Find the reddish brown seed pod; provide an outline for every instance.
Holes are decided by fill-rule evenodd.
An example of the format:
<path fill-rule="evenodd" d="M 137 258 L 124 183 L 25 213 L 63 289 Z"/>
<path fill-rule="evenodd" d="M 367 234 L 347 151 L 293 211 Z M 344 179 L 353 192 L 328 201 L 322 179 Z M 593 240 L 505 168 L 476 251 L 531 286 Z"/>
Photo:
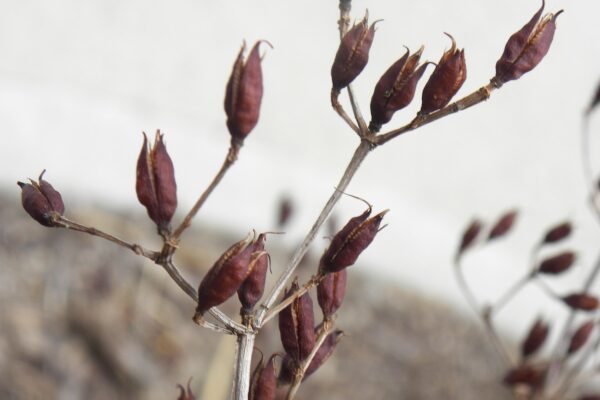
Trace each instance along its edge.
<path fill-rule="evenodd" d="M 192 391 L 190 387 L 191 379 L 191 377 L 187 384 L 187 387 L 185 388 L 180 384 L 177 385 L 180 391 L 180 394 L 177 400 L 196 400 L 196 398 Z"/>
<path fill-rule="evenodd" d="M 543 381 L 545 375 L 545 371 L 543 369 L 526 364 L 522 364 L 508 371 L 503 380 L 504 384 L 508 386 L 513 386 L 521 384 L 526 385 L 532 387 L 538 387 Z"/>
<path fill-rule="evenodd" d="M 467 75 L 466 63 L 464 55 L 464 49 L 458 50 L 454 39 L 450 34 L 445 34 L 452 40 L 452 45 L 450 49 L 443 54 L 426 84 L 422 93 L 422 104 L 420 113 L 424 115 L 445 107 L 451 100 L 465 82 Z"/>
<path fill-rule="evenodd" d="M 362 21 L 352 27 L 343 37 L 338 48 L 331 70 L 331 74 L 333 90 L 338 92 L 349 85 L 362 71 L 368 63 L 369 55 L 369 51 L 372 44 L 375 32 L 375 24 L 379 21 L 375 21 L 369 28 L 368 21 L 368 13 L 366 13 Z"/>
<path fill-rule="evenodd" d="M 494 225 L 491 230 L 488 236 L 488 240 L 492 240 L 503 236 L 507 234 L 511 230 L 515 223 L 519 212 L 515 210 L 511 210 L 502 215 Z"/>
<path fill-rule="evenodd" d="M 313 358 L 305 371 L 304 380 L 313 373 L 324 364 L 333 353 L 337 345 L 343 336 L 343 331 L 337 330 L 328 335 L 325 340 L 316 352 Z"/>
<path fill-rule="evenodd" d="M 544 245 L 545 244 L 555 243 L 560 241 L 569 237 L 572 231 L 572 227 L 571 223 L 567 221 L 559 224 L 549 229 L 544 236 L 543 241 Z"/>
<path fill-rule="evenodd" d="M 267 273 L 269 265 L 269 257 L 265 250 L 266 233 L 261 233 L 255 241 L 249 246 L 252 246 L 252 256 L 251 263 L 255 264 L 250 267 L 251 271 L 237 291 L 239 299 L 245 310 L 251 310 L 261 298 L 264 291 Z"/>
<path fill-rule="evenodd" d="M 493 81 L 498 87 L 511 80 L 517 79 L 537 66 L 548 52 L 553 39 L 556 27 L 556 19 L 558 15 L 562 13 L 562 10 L 554 14 L 550 13 L 541 17 L 545 4 L 544 0 L 541 7 L 534 15 L 528 23 L 510 37 L 506 45 L 503 53 L 496 65 L 496 74 Z"/>
<path fill-rule="evenodd" d="M 234 64 L 229 80 L 226 87 L 226 92 L 224 106 L 227 118 L 227 126 L 231 135 L 233 143 L 241 144 L 245 138 L 254 128 L 258 121 L 260 113 L 260 107 L 263 95 L 263 82 L 261 60 L 259 49 L 261 43 L 269 43 L 265 41 L 257 41 L 251 50 L 247 60 L 244 60 L 244 55 L 246 48 L 246 44 L 243 45 Z"/>
<path fill-rule="evenodd" d="M 483 225 L 480 220 L 474 219 L 469 225 L 462 235 L 461 242 L 459 246 L 458 253 L 459 255 L 472 246 L 479 235 L 482 229 Z"/>
<path fill-rule="evenodd" d="M 538 271 L 544 274 L 555 275 L 560 274 L 566 271 L 571 268 L 576 259 L 575 253 L 569 251 L 553 256 L 542 261 L 539 266 Z"/>
<path fill-rule="evenodd" d="M 341 306 L 346 292 L 347 276 L 346 268 L 339 271 L 327 274 L 317 286 L 317 295 L 318 303 L 323 313 L 324 318 L 329 318 L 334 315 Z"/>
<path fill-rule="evenodd" d="M 231 246 L 217 261 L 207 273 L 199 285 L 198 294 L 198 303 L 196 311 L 196 317 L 202 315 L 209 309 L 222 303 L 235 294 L 250 272 L 255 263 L 252 263 L 253 246 L 250 244 L 251 238 L 250 236 Z"/>
<path fill-rule="evenodd" d="M 562 298 L 565 304 L 566 304 L 573 309 L 577 310 L 588 311 L 593 311 L 598 308 L 599 302 L 597 298 L 591 295 L 584 293 L 576 293 L 569 295 Z"/>
<path fill-rule="evenodd" d="M 316 336 L 314 330 L 314 317 L 312 300 L 308 292 L 294 300 L 291 304 L 280 312 L 279 317 L 279 328 L 281 340 L 284 348 L 286 352 L 292 359 L 298 363 L 306 358 L 310 354 L 315 343 Z M 285 297 L 287 298 L 297 291 L 299 287 L 296 279 L 292 284 L 291 288 L 285 292 Z"/>
<path fill-rule="evenodd" d="M 45 226 L 50 227 L 56 226 L 54 220 L 58 216 L 63 216 L 65 208 L 60 193 L 54 189 L 52 185 L 43 179 L 44 171 L 40 174 L 37 182 L 30 179 L 30 183 L 16 182 L 22 191 L 21 196 L 22 205 L 26 212 L 35 220 L 39 223 Z"/>
<path fill-rule="evenodd" d="M 275 400 L 276 396 L 277 379 L 275 374 L 274 359 L 277 355 L 272 355 L 266 363 L 261 360 L 256 367 L 252 377 L 249 393 L 249 400 Z"/>
<path fill-rule="evenodd" d="M 370 244 L 378 233 L 381 222 L 388 210 L 383 211 L 373 217 L 366 219 L 370 212 L 370 209 L 360 216 L 352 218 L 341 231 L 334 236 L 331 243 L 321 258 L 319 268 L 322 273 L 330 273 L 339 271 L 354 264 L 359 256 Z"/>
<path fill-rule="evenodd" d="M 371 120 L 369 128 L 372 132 L 378 132 L 383 124 L 388 123 L 395 112 L 409 105 L 413 99 L 415 94 L 417 84 L 427 67 L 428 63 L 419 66 L 419 61 L 424 47 L 422 47 L 415 53 L 410 55 L 408 50 L 402 57 L 389 67 L 387 71 L 383 74 L 376 85 L 372 96 L 370 105 L 371 113 Z"/>
<path fill-rule="evenodd" d="M 136 191 L 138 199 L 142 205 L 144 205 L 150 218 L 154 221 L 158 228 L 159 233 L 166 235 L 170 230 L 170 222 L 175 212 L 177 204 L 177 190 L 174 172 L 174 167 L 163 140 L 163 135 L 157 130 L 153 146 L 150 149 L 147 138 L 144 132 L 144 142 L 138 158 L 136 172 Z"/>
<path fill-rule="evenodd" d="M 584 323 L 575 331 L 570 340 L 569 346 L 567 350 L 568 354 L 572 354 L 576 352 L 584 346 L 587 342 L 593 331 L 595 326 L 595 321 L 591 320 Z"/>
<path fill-rule="evenodd" d="M 529 357 L 540 349 L 545 342 L 549 332 L 549 325 L 539 317 L 530 329 L 528 334 L 526 338 L 522 343 L 521 352 L 524 357 Z"/>

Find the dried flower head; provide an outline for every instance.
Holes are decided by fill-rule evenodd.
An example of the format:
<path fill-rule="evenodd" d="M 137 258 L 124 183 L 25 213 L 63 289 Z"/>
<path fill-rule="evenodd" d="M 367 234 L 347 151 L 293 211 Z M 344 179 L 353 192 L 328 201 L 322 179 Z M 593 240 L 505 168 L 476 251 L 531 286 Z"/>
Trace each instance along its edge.
<path fill-rule="evenodd" d="M 572 354 L 576 352 L 580 349 L 587 343 L 590 336 L 593 331 L 595 326 L 595 321 L 591 320 L 584 323 L 575 331 L 570 340 L 568 350 L 567 349 L 568 354 Z"/>
<path fill-rule="evenodd" d="M 220 257 L 207 273 L 199 285 L 198 294 L 198 302 L 195 318 L 202 315 L 209 309 L 222 303 L 235 294 L 263 254 L 255 252 L 252 243 L 252 236 L 250 236 L 234 244 L 224 253 Z"/>
<path fill-rule="evenodd" d="M 507 234 L 512 228 L 515 222 L 519 212 L 515 210 L 511 210 L 502 215 L 495 224 L 492 228 L 488 236 L 488 240 L 492 240 L 503 236 Z"/>
<path fill-rule="evenodd" d="M 315 343 L 316 336 L 314 330 L 314 321 L 313 304 L 309 294 L 306 293 L 297 298 L 287 307 L 280 312 L 279 317 L 279 330 L 282 343 L 286 352 L 294 361 L 299 362 L 303 360 L 310 354 Z M 289 297 L 299 289 L 296 279 L 285 293 L 285 298 Z"/>
<path fill-rule="evenodd" d="M 562 298 L 565 304 L 566 304 L 573 309 L 577 310 L 588 311 L 593 311 L 598 308 L 599 302 L 597 298 L 593 296 L 586 293 L 576 293 L 569 295 Z"/>
<path fill-rule="evenodd" d="M 475 241 L 479 235 L 482 229 L 483 225 L 478 219 L 474 219 L 469 225 L 465 231 L 464 231 L 458 251 L 458 255 L 460 255 L 473 245 Z"/>
<path fill-rule="evenodd" d="M 551 45 L 556 27 L 556 17 L 561 14 L 562 10 L 554 14 L 550 13 L 541 17 L 545 4 L 544 0 L 540 9 L 534 15 L 528 23 L 517 32 L 511 36 L 506 45 L 503 53 L 496 65 L 496 74 L 493 80 L 498 87 L 509 81 L 517 79 L 537 66 L 547 53 Z"/>
<path fill-rule="evenodd" d="M 419 60 L 424 48 L 422 46 L 417 52 L 411 55 L 408 50 L 402 57 L 389 67 L 387 71 L 380 78 L 375 88 L 372 96 L 370 105 L 371 113 L 371 120 L 369 128 L 372 132 L 378 132 L 383 124 L 388 123 L 395 112 L 409 105 L 414 97 L 417 83 L 422 76 L 428 64 L 428 63 L 419 66 Z"/>
<path fill-rule="evenodd" d="M 16 182 L 22 191 L 21 195 L 22 205 L 26 212 L 34 219 L 41 224 L 48 227 L 56 226 L 54 221 L 56 217 L 64 214 L 65 207 L 60 193 L 54 189 L 52 185 L 43 179 L 44 171 L 40 174 L 37 182 L 30 178 L 30 183 Z"/>
<path fill-rule="evenodd" d="M 249 400 L 275 400 L 276 396 L 277 379 L 275 374 L 274 359 L 277 355 L 272 355 L 265 364 L 262 359 L 257 365 L 254 371 L 251 382 L 249 394 Z"/>
<path fill-rule="evenodd" d="M 251 266 L 251 270 L 237 291 L 239 299 L 245 309 L 249 310 L 253 308 L 262 296 L 264 291 L 267 273 L 269 266 L 269 256 L 265 249 L 266 233 L 261 233 L 255 241 L 250 245 L 253 256 L 254 265 Z"/>
<path fill-rule="evenodd" d="M 260 44 L 264 42 L 270 45 L 267 41 L 257 41 L 251 50 L 247 60 L 244 61 L 244 55 L 246 48 L 246 44 L 244 43 L 234 64 L 233 69 L 226 87 L 226 92 L 224 106 L 227 118 L 227 126 L 231 135 L 233 143 L 241 144 L 245 138 L 254 128 L 258 121 L 260 113 L 260 109 L 263 93 L 263 81 L 261 63 L 261 58 L 259 52 Z"/>
<path fill-rule="evenodd" d="M 555 243 L 567 238 L 572 233 L 572 227 L 571 223 L 567 221 L 559 224 L 549 229 L 546 233 L 543 239 L 543 243 L 546 244 Z"/>
<path fill-rule="evenodd" d="M 327 274 L 317 286 L 317 297 L 319 305 L 323 313 L 324 318 L 329 318 L 335 314 L 342 304 L 346 292 L 347 276 L 346 268 L 339 271 Z"/>
<path fill-rule="evenodd" d="M 333 89 L 338 92 L 349 85 L 362 71 L 368 62 L 369 55 L 369 51 L 373 41 L 376 21 L 369 27 L 368 22 L 368 11 L 363 20 L 356 24 L 346 33 L 342 39 L 338 49 L 332 66 L 331 73 Z"/>
<path fill-rule="evenodd" d="M 359 256 L 370 244 L 378 233 L 381 222 L 388 209 L 370 218 L 371 207 L 369 209 L 359 216 L 352 218 L 333 238 L 329 246 L 321 258 L 319 268 L 321 272 L 326 273 L 336 272 L 354 264 Z"/>
<path fill-rule="evenodd" d="M 424 88 L 422 94 L 422 104 L 420 114 L 427 114 L 442 108 L 448 104 L 466 80 L 467 74 L 466 64 L 464 54 L 464 49 L 458 50 L 454 39 L 450 34 L 445 34 L 452 40 L 452 45 L 450 49 L 444 53 L 435 68 Z"/>
<path fill-rule="evenodd" d="M 163 141 L 163 135 L 157 130 L 153 146 L 150 149 L 147 138 L 144 132 L 144 142 L 137 161 L 136 178 L 136 191 L 138 199 L 145 207 L 150 218 L 154 221 L 158 228 L 159 233 L 166 236 L 170 230 L 170 223 L 177 206 L 176 184 L 173 164 Z"/>
<path fill-rule="evenodd" d="M 526 338 L 522 344 L 521 351 L 523 357 L 529 357 L 540 349 L 546 340 L 549 332 L 549 325 L 545 321 L 540 318 L 538 318 L 530 329 L 528 334 Z"/>
<path fill-rule="evenodd" d="M 555 275 L 560 274 L 566 271 L 571 268 L 576 259 L 576 256 L 574 252 L 569 251 L 551 257 L 544 260 L 540 263 L 538 270 L 539 272 L 544 274 Z"/>

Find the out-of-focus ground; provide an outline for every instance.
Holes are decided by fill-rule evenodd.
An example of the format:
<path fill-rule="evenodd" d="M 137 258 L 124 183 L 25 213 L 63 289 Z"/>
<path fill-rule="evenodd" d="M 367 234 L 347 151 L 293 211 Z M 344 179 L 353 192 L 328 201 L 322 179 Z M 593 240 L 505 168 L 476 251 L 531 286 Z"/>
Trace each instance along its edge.
<path fill-rule="evenodd" d="M 176 383 L 184 383 L 192 376 L 191 386 L 200 399 L 219 400 L 228 396 L 234 340 L 200 328 L 191 321 L 194 305 L 167 277 L 159 267 L 107 242 L 77 233 L 42 227 L 29 218 L 21 208 L 16 196 L 0 197 L 0 365 L 0 398 L 13 400 L 58 399 L 177 399 Z M 446 306 L 407 292 L 388 283 L 364 277 L 360 261 L 350 272 L 348 296 L 340 313 L 338 325 L 346 334 L 328 363 L 302 386 L 299 399 L 345 399 L 482 399 L 491 400 L 509 398 L 500 383 L 502 371 L 491 345 L 480 329 Z M 212 229 L 192 230 L 187 235 L 176 259 L 185 274 L 192 282 L 199 282 L 205 269 L 237 238 Z M 142 217 L 96 209 L 68 212 L 72 218 L 151 247 L 156 242 L 151 225 Z M 258 342 L 259 349 L 267 355 L 282 350 L 275 324 L 271 323 Z M 281 260 L 290 250 L 268 247 L 273 254 L 273 274 L 280 272 Z M 239 307 L 234 299 L 223 308 L 232 314 Z M 304 262 L 303 273 L 308 275 L 315 261 Z"/>

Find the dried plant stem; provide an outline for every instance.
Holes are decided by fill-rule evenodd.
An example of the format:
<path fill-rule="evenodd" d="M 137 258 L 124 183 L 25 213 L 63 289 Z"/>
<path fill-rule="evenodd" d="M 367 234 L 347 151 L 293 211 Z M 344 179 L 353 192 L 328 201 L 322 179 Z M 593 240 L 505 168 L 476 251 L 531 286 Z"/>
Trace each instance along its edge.
<path fill-rule="evenodd" d="M 176 229 L 171 236 L 172 240 L 177 241 L 181 235 L 191 224 L 193 219 L 208 198 L 221 181 L 230 167 L 234 164 L 237 159 L 238 154 L 241 147 L 241 143 L 232 140 L 231 144 L 226 157 L 220 169 L 209 185 L 201 195 L 185 217 L 181 224 Z"/>
<path fill-rule="evenodd" d="M 237 344 L 236 360 L 234 381 L 233 390 L 233 398 L 237 400 L 245 400 L 248 398 L 250 383 L 251 366 L 252 352 L 253 352 L 256 333 L 249 333 L 238 335 Z"/>
<path fill-rule="evenodd" d="M 325 341 L 328 335 L 332 332 L 334 324 L 332 320 L 326 319 L 323 324 L 317 338 L 314 346 L 307 358 L 300 363 L 299 369 L 295 375 L 292 384 L 291 384 L 287 394 L 285 400 L 293 400 L 301 384 L 307 369 L 318 351 Z"/>
<path fill-rule="evenodd" d="M 362 162 L 370 152 L 372 148 L 368 141 L 362 140 L 355 152 L 338 184 L 320 213 L 312 227 L 288 263 L 272 289 L 267 296 L 261 307 L 257 312 L 255 319 L 255 325 L 260 327 L 267 311 L 271 308 L 283 290 L 288 279 L 290 278 L 323 224 L 349 184 Z"/>
<path fill-rule="evenodd" d="M 346 112 L 343 107 L 339 101 L 339 96 L 340 92 L 336 89 L 332 89 L 331 94 L 331 104 L 334 109 L 343 120 L 347 123 L 350 128 L 360 135 L 361 133 L 360 129 Z"/>
<path fill-rule="evenodd" d="M 64 228 L 81 232 L 110 241 L 118 245 L 129 249 L 135 253 L 151 260 L 156 260 L 159 254 L 159 253 L 147 249 L 137 244 L 127 242 L 117 237 L 95 228 L 86 226 L 70 220 L 63 216 L 58 215 L 54 222 Z"/>
<path fill-rule="evenodd" d="M 490 97 L 492 91 L 498 88 L 492 80 L 490 83 L 480 88 L 476 91 L 449 105 L 442 109 L 423 116 L 419 115 L 413 119 L 410 123 L 402 127 L 374 137 L 373 141 L 375 145 L 381 145 L 407 132 L 411 131 L 435 121 L 439 119 L 458 112 L 465 109 L 469 108 L 486 100 Z"/>
<path fill-rule="evenodd" d="M 288 297 L 284 299 L 278 304 L 275 307 L 271 308 L 263 320 L 261 325 L 254 328 L 259 329 L 261 327 L 287 307 L 295 300 L 307 292 L 313 287 L 320 283 L 325 276 L 324 274 L 318 273 L 320 274 L 313 275 L 307 283 L 306 283 L 295 292 Z"/>
<path fill-rule="evenodd" d="M 457 258 L 454 263 L 454 268 L 456 279 L 459 284 L 461 290 L 467 301 L 476 314 L 481 317 L 486 332 L 492 340 L 498 352 L 508 365 L 514 365 L 514 361 L 509 350 L 498 335 L 492 321 L 492 307 L 481 307 L 467 282 L 464 274 L 464 270 L 460 262 L 460 258 Z"/>
<path fill-rule="evenodd" d="M 499 312 L 509 301 L 513 299 L 516 295 L 526 284 L 530 282 L 533 276 L 530 274 L 523 277 L 511 286 L 490 308 L 490 314 L 495 314 Z"/>

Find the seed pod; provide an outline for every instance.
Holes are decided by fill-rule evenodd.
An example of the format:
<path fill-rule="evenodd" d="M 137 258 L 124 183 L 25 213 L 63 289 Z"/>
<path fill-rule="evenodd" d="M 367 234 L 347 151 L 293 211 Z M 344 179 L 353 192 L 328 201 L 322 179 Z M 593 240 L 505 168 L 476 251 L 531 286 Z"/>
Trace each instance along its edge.
<path fill-rule="evenodd" d="M 333 89 L 338 92 L 349 85 L 362 71 L 365 67 L 368 61 L 369 55 L 369 51 L 373 41 L 376 21 L 369 27 L 368 22 L 368 11 L 362 21 L 355 25 L 346 33 L 342 39 L 338 49 L 332 66 L 331 73 Z"/>
<path fill-rule="evenodd" d="M 261 233 L 255 241 L 249 246 L 252 246 L 252 250 L 254 266 L 251 266 L 251 271 L 237 291 L 239 299 L 245 309 L 249 310 L 253 308 L 263 295 L 266 280 L 266 276 L 269 264 L 269 257 L 264 248 L 267 234 Z"/>
<path fill-rule="evenodd" d="M 446 34 L 452 40 L 452 45 L 450 49 L 444 53 L 430 77 L 423 90 L 422 95 L 422 104 L 420 114 L 427 114 L 442 108 L 447 105 L 458 91 L 465 81 L 467 76 L 466 64 L 464 54 L 464 49 L 458 50 L 454 39 L 451 35 Z"/>
<path fill-rule="evenodd" d="M 588 311 L 593 311 L 597 309 L 599 304 L 598 299 L 595 297 L 585 293 L 576 293 L 563 297 L 562 299 L 567 305 L 573 309 L 577 310 Z"/>
<path fill-rule="evenodd" d="M 488 237 L 488 241 L 498 238 L 505 235 L 510 231 L 514 224 L 519 213 L 515 210 L 511 211 L 507 212 L 503 215 L 500 218 L 493 227 L 490 232 Z"/>
<path fill-rule="evenodd" d="M 176 184 L 173 164 L 164 144 L 163 139 L 163 135 L 157 130 L 152 148 L 149 148 L 147 137 L 144 132 L 144 142 L 137 162 L 136 179 L 136 191 L 138 199 L 146 208 L 149 216 L 157 225 L 159 233 L 166 236 L 170 230 L 170 222 L 174 214 L 177 205 Z"/>
<path fill-rule="evenodd" d="M 459 255 L 472 246 L 482 229 L 482 224 L 479 220 L 475 219 L 470 224 L 464 232 L 460 244 L 458 253 Z"/>
<path fill-rule="evenodd" d="M 546 322 L 541 319 L 537 319 L 534 324 L 531 328 L 524 342 L 523 342 L 521 350 L 523 357 L 528 357 L 538 351 L 544 343 L 548 335 L 549 331 L 549 326 Z"/>
<path fill-rule="evenodd" d="M 305 371 L 304 380 L 313 373 L 324 364 L 327 360 L 333 353 L 336 346 L 339 342 L 343 336 L 343 331 L 337 330 L 328 335 L 325 340 L 320 347 L 316 352 L 313 358 Z"/>
<path fill-rule="evenodd" d="M 177 386 L 180 390 L 180 394 L 177 400 L 196 400 L 196 398 L 192 391 L 190 387 L 191 379 L 187 382 L 187 386 L 185 389 L 182 385 L 178 384 Z"/>
<path fill-rule="evenodd" d="M 571 252 L 565 252 L 546 259 L 541 262 L 539 268 L 539 272 L 545 274 L 557 275 L 562 273 L 569 269 L 572 266 L 576 259 L 575 253 Z"/>
<path fill-rule="evenodd" d="M 347 279 L 347 272 L 345 268 L 339 271 L 327 274 L 317 286 L 317 299 L 323 313 L 324 318 L 329 318 L 334 315 L 341 306 L 345 295 Z"/>
<path fill-rule="evenodd" d="M 260 44 L 267 41 L 258 41 L 252 48 L 246 61 L 244 63 L 244 55 L 246 48 L 246 44 L 243 45 L 234 64 L 233 69 L 226 87 L 226 92 L 224 106 L 227 118 L 227 126 L 231 135 L 233 142 L 241 144 L 245 138 L 257 124 L 259 118 L 261 101 L 263 94 L 263 81 L 261 63 L 261 58 L 259 52 Z"/>
<path fill-rule="evenodd" d="M 303 379 L 303 381 L 325 363 L 330 356 L 332 355 L 335 348 L 343 336 L 343 332 L 341 330 L 337 330 L 329 334 L 319 349 L 318 349 L 306 370 Z M 284 356 L 278 380 L 283 384 L 287 384 L 292 382 L 297 370 L 300 367 L 293 361 L 289 355 Z"/>
<path fill-rule="evenodd" d="M 556 19 L 562 10 L 554 14 L 547 14 L 541 17 L 545 4 L 544 0 L 540 9 L 525 26 L 522 27 L 519 31 L 512 35 L 506 44 L 503 54 L 496 64 L 496 76 L 492 79 L 498 87 L 509 81 L 517 79 L 534 68 L 544 57 L 547 53 L 552 42 L 556 26 Z"/>
<path fill-rule="evenodd" d="M 40 175 L 37 182 L 30 179 L 30 183 L 16 182 L 22 191 L 21 196 L 22 206 L 29 215 L 39 223 L 45 226 L 50 227 L 56 226 L 54 220 L 58 216 L 63 216 L 65 208 L 60 193 L 54 189 L 52 185 L 43 179 L 45 169 Z"/>
<path fill-rule="evenodd" d="M 266 364 L 261 360 L 257 366 L 253 374 L 249 394 L 249 400 L 275 400 L 276 396 L 276 377 L 274 365 L 274 359 L 277 355 L 272 355 L 266 363 Z"/>
<path fill-rule="evenodd" d="M 395 112 L 409 105 L 414 97 L 417 83 L 422 76 L 428 64 L 419 65 L 419 61 L 424 47 L 421 47 L 415 54 L 410 55 L 408 50 L 402 57 L 389 67 L 387 71 L 380 78 L 375 88 L 372 96 L 370 105 L 371 113 L 371 120 L 369 128 L 372 132 L 378 132 L 383 124 L 388 123 Z"/>
<path fill-rule="evenodd" d="M 379 227 L 384 216 L 388 211 L 388 209 L 368 219 L 366 219 L 370 213 L 370 208 L 360 216 L 352 218 L 341 231 L 336 234 L 332 240 L 328 248 L 321 258 L 319 268 L 321 272 L 328 273 L 336 272 L 354 264 L 358 257 L 371 243 L 379 230 Z"/>
<path fill-rule="evenodd" d="M 539 368 L 527 364 L 523 364 L 508 371 L 503 380 L 504 383 L 509 386 L 513 386 L 521 384 L 527 385 L 531 387 L 537 387 L 543 382 L 545 371 Z"/>
<path fill-rule="evenodd" d="M 572 227 L 570 222 L 564 222 L 557 225 L 547 231 L 544 237 L 543 242 L 544 244 L 548 244 L 557 242 L 562 240 L 566 238 L 570 235 L 572 231 Z"/>
<path fill-rule="evenodd" d="M 279 327 L 280 335 L 283 346 L 287 353 L 294 361 L 299 362 L 305 359 L 311 352 L 315 342 L 313 304 L 308 292 L 295 300 L 279 314 Z M 292 284 L 291 288 L 285 292 L 285 297 L 287 298 L 297 291 L 299 287 L 296 279 Z"/>
<path fill-rule="evenodd" d="M 568 354 L 572 354 L 576 352 L 584 346 L 587 342 L 590 336 L 593 331 L 595 326 L 595 321 L 591 320 L 582 324 L 574 333 L 570 341 L 568 350 Z"/>
<path fill-rule="evenodd" d="M 282 228 L 287 225 L 294 212 L 293 202 L 289 197 L 285 197 L 280 200 L 278 212 L 277 223 L 278 228 Z"/>
<path fill-rule="evenodd" d="M 250 241 L 250 236 L 238 242 L 231 246 L 217 261 L 207 273 L 199 285 L 198 294 L 198 305 L 196 311 L 196 317 L 202 315 L 209 309 L 222 303 L 235 294 L 250 272 L 252 267 L 257 263 L 252 263 L 253 246 L 249 245 Z"/>

